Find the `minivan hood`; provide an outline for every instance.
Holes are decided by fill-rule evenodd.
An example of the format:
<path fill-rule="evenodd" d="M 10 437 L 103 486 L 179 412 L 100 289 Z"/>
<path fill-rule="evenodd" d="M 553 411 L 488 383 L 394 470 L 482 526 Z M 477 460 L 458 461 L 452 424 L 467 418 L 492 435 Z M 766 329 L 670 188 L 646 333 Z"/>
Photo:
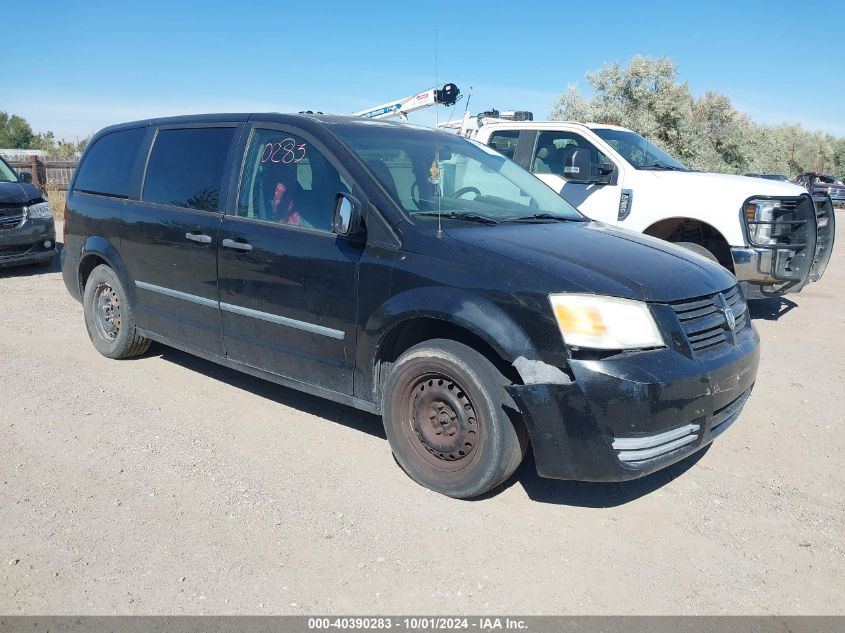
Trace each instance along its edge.
<path fill-rule="evenodd" d="M 595 222 L 567 222 L 563 223 L 514 224 L 448 229 L 449 236 L 469 247 L 512 259 L 512 270 L 518 284 L 524 287 L 549 286 L 539 289 L 545 292 L 583 292 L 648 301 L 672 301 L 710 294 L 725 290 L 736 284 L 736 279 L 724 268 L 673 244 L 638 233 Z"/>
<path fill-rule="evenodd" d="M 743 199 L 753 196 L 799 196 L 807 192 L 804 188 L 792 183 L 761 178 L 704 172 L 686 171 L 651 171 L 655 178 L 662 182 L 683 188 L 691 192 L 702 191 L 711 191 L 716 188 L 727 194 L 732 193 Z"/>
<path fill-rule="evenodd" d="M 27 202 L 41 198 L 41 193 L 37 188 L 29 184 L 23 183 L 0 182 L 0 204 L 11 204 L 18 203 L 25 205 Z"/>

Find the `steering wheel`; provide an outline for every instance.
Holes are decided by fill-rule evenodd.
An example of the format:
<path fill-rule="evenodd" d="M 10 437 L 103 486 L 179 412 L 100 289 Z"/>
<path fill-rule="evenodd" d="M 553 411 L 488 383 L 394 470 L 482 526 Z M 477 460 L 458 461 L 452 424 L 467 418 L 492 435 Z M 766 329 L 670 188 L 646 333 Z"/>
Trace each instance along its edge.
<path fill-rule="evenodd" d="M 478 197 L 480 194 L 480 190 L 473 186 L 465 186 L 454 192 L 451 197 L 456 199 L 461 197 L 467 193 L 474 192 Z"/>

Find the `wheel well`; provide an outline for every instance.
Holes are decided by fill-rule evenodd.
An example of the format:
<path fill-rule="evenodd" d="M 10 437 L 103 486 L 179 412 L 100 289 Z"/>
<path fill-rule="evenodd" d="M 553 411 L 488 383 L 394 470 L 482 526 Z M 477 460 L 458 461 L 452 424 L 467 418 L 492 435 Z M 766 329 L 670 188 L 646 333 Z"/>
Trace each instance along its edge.
<path fill-rule="evenodd" d="M 698 244 L 708 249 L 719 260 L 720 264 L 732 272 L 734 272 L 729 243 L 717 229 L 708 223 L 695 219 L 679 217 L 662 220 L 652 225 L 643 231 L 644 234 L 671 242 L 690 242 Z"/>
<path fill-rule="evenodd" d="M 376 398 L 380 401 L 382 388 L 392 365 L 405 351 L 422 342 L 434 339 L 447 339 L 462 343 L 482 354 L 507 378 L 515 384 L 522 384 L 522 379 L 512 364 L 501 357 L 494 348 L 478 335 L 463 327 L 440 319 L 425 317 L 418 317 L 401 322 L 388 332 L 382 339 L 376 351 L 373 374 Z"/>
<path fill-rule="evenodd" d="M 108 265 L 108 262 L 98 255 L 91 254 L 84 257 L 80 263 L 78 276 L 79 278 L 80 290 L 84 292 L 84 290 L 87 280 L 94 268 L 101 264 Z"/>

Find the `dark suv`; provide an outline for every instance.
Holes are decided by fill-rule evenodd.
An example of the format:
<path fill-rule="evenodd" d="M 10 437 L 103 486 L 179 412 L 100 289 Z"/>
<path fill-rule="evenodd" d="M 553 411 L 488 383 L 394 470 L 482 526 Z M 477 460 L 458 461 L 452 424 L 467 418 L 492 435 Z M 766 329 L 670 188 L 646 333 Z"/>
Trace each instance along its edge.
<path fill-rule="evenodd" d="M 32 264 L 49 265 L 56 251 L 55 234 L 55 227 L 50 205 L 38 189 L 28 182 L 24 182 L 5 160 L 0 157 L 0 268 L 12 265 Z"/>
<path fill-rule="evenodd" d="M 94 346 L 108 358 L 141 355 L 154 340 L 265 379 L 381 415 L 392 450 L 404 471 L 424 486 L 461 499 L 479 495 L 510 477 L 531 442 L 540 476 L 587 480 L 622 480 L 638 477 L 677 461 L 707 445 L 738 417 L 756 378 L 760 343 L 735 278 L 721 267 L 669 243 L 589 221 L 535 177 L 492 149 L 455 135 L 406 125 L 343 117 L 267 114 L 194 116 L 138 122 L 107 128 L 92 139 L 67 196 L 63 274 L 68 290 L 83 303 L 86 326 Z"/>

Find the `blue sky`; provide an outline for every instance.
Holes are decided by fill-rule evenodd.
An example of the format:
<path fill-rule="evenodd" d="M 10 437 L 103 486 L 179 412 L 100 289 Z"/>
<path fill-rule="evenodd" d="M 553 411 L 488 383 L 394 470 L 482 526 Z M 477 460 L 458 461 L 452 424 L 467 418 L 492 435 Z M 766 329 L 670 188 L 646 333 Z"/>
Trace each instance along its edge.
<path fill-rule="evenodd" d="M 721 2 L 570 1 L 540 2 L 334 2 L 232 1 L 42 2 L 8 2 L 0 15 L 0 28 L 20 43 L 32 44 L 29 55 L 18 44 L 0 87 L 0 110 L 25 116 L 37 131 L 53 130 L 59 137 L 79 137 L 115 122 L 173 114 L 224 111 L 293 111 L 308 109 L 346 113 L 417 92 L 435 84 L 435 30 L 438 34 L 438 82 L 455 82 L 465 94 L 473 86 L 470 109 L 528 109 L 545 119 L 557 96 L 573 82 L 586 92 L 585 72 L 636 54 L 673 57 L 695 95 L 712 89 L 729 95 L 736 107 L 762 123 L 793 122 L 845 136 L 845 47 L 841 42 L 841 30 L 819 31 L 845 19 L 842 2 Z M 431 108 L 411 120 L 428 124 L 435 118 Z M 450 115 L 441 107 L 440 120 Z"/>

